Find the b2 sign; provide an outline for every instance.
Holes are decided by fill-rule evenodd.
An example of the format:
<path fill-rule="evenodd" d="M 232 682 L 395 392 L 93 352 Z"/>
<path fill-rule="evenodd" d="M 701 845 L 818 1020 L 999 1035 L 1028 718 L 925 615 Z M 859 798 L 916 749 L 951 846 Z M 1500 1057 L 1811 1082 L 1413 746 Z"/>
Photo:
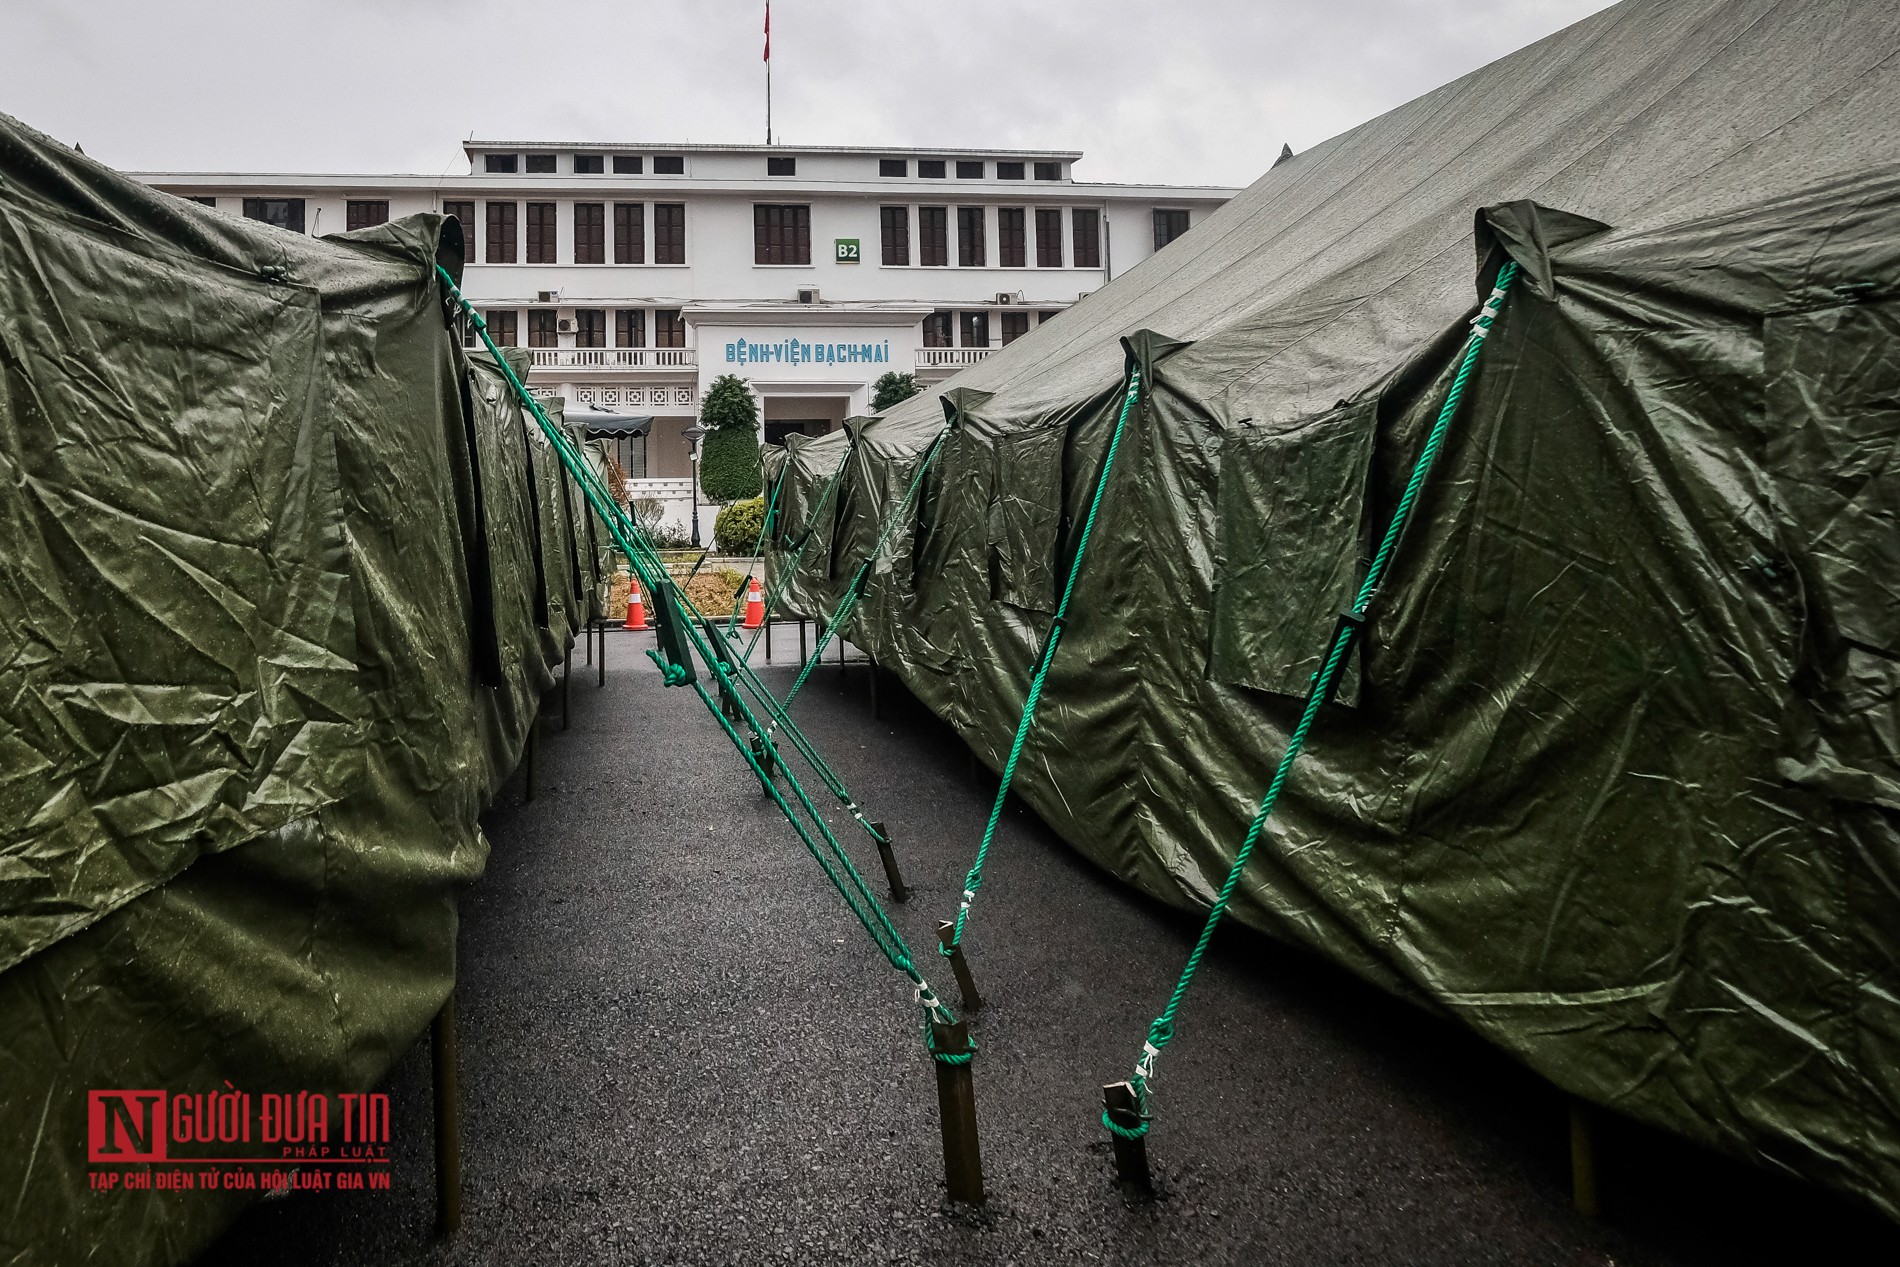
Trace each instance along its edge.
<path fill-rule="evenodd" d="M 835 239 L 834 243 L 835 249 L 835 263 L 850 263 L 854 264 L 860 262 L 860 239 Z"/>

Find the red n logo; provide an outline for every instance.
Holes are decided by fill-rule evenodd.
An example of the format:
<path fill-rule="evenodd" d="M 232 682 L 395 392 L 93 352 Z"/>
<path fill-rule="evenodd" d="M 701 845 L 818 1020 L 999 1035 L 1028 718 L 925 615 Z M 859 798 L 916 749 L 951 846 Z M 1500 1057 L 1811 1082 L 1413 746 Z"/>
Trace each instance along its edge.
<path fill-rule="evenodd" d="M 133 1163 L 165 1161 L 167 1153 L 166 1116 L 167 1093 L 161 1090 L 89 1091 L 88 1096 L 88 1161 L 98 1163 Z"/>

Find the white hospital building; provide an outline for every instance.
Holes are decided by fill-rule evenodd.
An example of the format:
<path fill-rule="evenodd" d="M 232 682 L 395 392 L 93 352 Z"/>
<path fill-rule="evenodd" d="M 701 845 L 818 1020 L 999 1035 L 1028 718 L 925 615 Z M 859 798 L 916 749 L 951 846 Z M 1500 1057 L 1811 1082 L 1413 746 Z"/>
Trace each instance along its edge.
<path fill-rule="evenodd" d="M 793 431 L 819 434 L 870 408 L 871 384 L 887 371 L 912 372 L 927 385 L 975 362 L 1157 251 L 1235 193 L 1231 188 L 1078 183 L 1077 152 L 726 145 L 467 142 L 469 173 L 450 176 L 141 173 L 151 185 L 229 211 L 314 235 L 363 227 L 421 210 L 454 213 L 465 227 L 469 259 L 464 288 L 499 340 L 532 349 L 531 389 L 564 397 L 571 414 L 592 407 L 654 420 L 631 474 L 671 484 L 691 474 L 684 430 L 711 380 L 729 372 L 747 379 L 761 401 L 766 441 Z"/>

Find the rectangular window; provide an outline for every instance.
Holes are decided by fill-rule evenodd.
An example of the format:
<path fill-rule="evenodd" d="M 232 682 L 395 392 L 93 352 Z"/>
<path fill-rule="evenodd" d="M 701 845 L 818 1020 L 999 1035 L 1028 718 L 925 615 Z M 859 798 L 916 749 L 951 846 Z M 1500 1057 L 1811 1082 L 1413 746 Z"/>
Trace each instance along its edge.
<path fill-rule="evenodd" d="M 903 206 L 888 206 L 880 208 L 881 226 L 882 260 L 883 265 L 908 266 L 910 261 L 909 209 Z"/>
<path fill-rule="evenodd" d="M 552 348 L 558 346 L 557 316 L 553 310 L 531 310 L 528 315 L 528 347 L 533 348 Z"/>
<path fill-rule="evenodd" d="M 656 203 L 653 208 L 653 256 L 655 264 L 685 264 L 685 204 Z"/>
<path fill-rule="evenodd" d="M 810 226 L 809 205 L 764 205 L 754 206 L 755 265 L 810 265 Z"/>
<path fill-rule="evenodd" d="M 981 267 L 986 265 L 985 209 L 981 207 L 959 207 L 957 211 L 958 225 L 958 260 L 961 267 Z"/>
<path fill-rule="evenodd" d="M 373 227 L 387 223 L 389 216 L 389 203 L 385 200 L 346 200 L 346 229 L 352 231 Z"/>
<path fill-rule="evenodd" d="M 1078 268 L 1101 268 L 1099 221 L 1099 212 L 1092 208 L 1078 208 L 1073 210 L 1072 223 L 1072 253 L 1074 266 Z"/>
<path fill-rule="evenodd" d="M 556 170 L 555 156 L 551 154 L 531 154 L 526 157 L 526 171 L 531 174 L 553 174 Z"/>
<path fill-rule="evenodd" d="M 556 203 L 531 202 L 527 204 L 527 262 L 549 264 L 556 263 Z"/>
<path fill-rule="evenodd" d="M 1158 251 L 1187 232 L 1189 225 L 1189 214 L 1187 210 L 1163 209 L 1155 209 L 1153 213 L 1154 237 L 1154 249 Z"/>
<path fill-rule="evenodd" d="M 1029 331 L 1029 314 L 1025 312 L 1006 312 L 1001 314 L 1001 345 L 1006 346 Z"/>
<path fill-rule="evenodd" d="M 186 200 L 208 207 L 216 208 L 216 198 L 213 196 L 201 196 L 187 195 Z"/>
<path fill-rule="evenodd" d="M 605 242 L 604 203 L 576 203 L 574 207 L 575 264 L 600 264 L 605 262 Z"/>
<path fill-rule="evenodd" d="M 512 347 L 517 345 L 517 313 L 512 310 L 487 310 L 482 313 L 491 339 L 500 347 Z M 479 345 L 480 341 L 478 336 L 474 342 Z"/>
<path fill-rule="evenodd" d="M 989 346 L 989 315 L 987 311 L 961 312 L 961 323 L 962 346 L 968 348 L 980 348 Z"/>
<path fill-rule="evenodd" d="M 1038 209 L 1035 214 L 1037 262 L 1039 268 L 1063 268 L 1062 218 L 1059 209 Z"/>
<path fill-rule="evenodd" d="M 918 164 L 918 177 L 923 178 L 944 178 L 946 174 L 946 164 L 944 160 L 929 160 L 919 159 Z"/>
<path fill-rule="evenodd" d="M 305 229 L 305 199 L 284 199 L 244 198 L 243 203 L 243 213 L 244 217 L 302 234 Z"/>
<path fill-rule="evenodd" d="M 948 311 L 937 311 L 926 317 L 923 324 L 923 339 L 925 348 L 949 348 L 954 346 L 953 335 L 953 313 Z"/>
<path fill-rule="evenodd" d="M 464 238 L 464 258 L 471 263 L 477 259 L 477 232 L 473 201 L 450 201 L 442 202 L 442 214 L 455 218 L 459 222 Z"/>
<path fill-rule="evenodd" d="M 488 202 L 486 206 L 486 262 L 492 264 L 502 263 L 511 264 L 517 262 L 517 203 Z"/>
<path fill-rule="evenodd" d="M 601 174 L 603 170 L 603 157 L 599 155 L 575 155 L 573 161 L 575 174 Z"/>
<path fill-rule="evenodd" d="M 1025 178 L 1025 166 L 1021 161 L 1009 162 L 998 161 L 996 171 L 996 177 L 1000 180 L 1021 180 Z"/>
<path fill-rule="evenodd" d="M 879 173 L 881 177 L 908 177 L 908 160 L 900 159 L 881 159 L 879 167 Z"/>
<path fill-rule="evenodd" d="M 1027 263 L 1025 212 L 1022 208 L 998 208 L 999 263 L 1004 267 L 1025 267 Z"/>
<path fill-rule="evenodd" d="M 512 154 L 487 154 L 484 160 L 484 168 L 487 173 L 512 174 L 518 172 L 517 156 Z"/>
<path fill-rule="evenodd" d="M 614 208 L 614 263 L 619 264 L 645 264 L 645 206 L 639 203 L 615 203 Z"/>
<path fill-rule="evenodd" d="M 642 174 L 644 165 L 642 156 L 614 155 L 612 162 L 612 169 L 614 174 Z"/>
<path fill-rule="evenodd" d="M 948 208 L 940 206 L 918 208 L 919 261 L 923 266 L 948 266 L 948 235 L 947 226 Z"/>
<path fill-rule="evenodd" d="M 1044 162 L 1040 161 L 1033 164 L 1035 180 L 1057 181 L 1061 179 L 1061 162 Z"/>
<path fill-rule="evenodd" d="M 767 176 L 796 176 L 796 160 L 792 157 L 767 157 Z"/>
<path fill-rule="evenodd" d="M 956 176 L 960 179 L 982 179 L 984 175 L 984 163 L 980 161 L 965 161 L 961 160 L 956 162 Z"/>
<path fill-rule="evenodd" d="M 653 174 L 672 174 L 679 175 L 684 174 L 684 156 L 668 156 L 661 155 L 653 157 Z"/>
<path fill-rule="evenodd" d="M 578 309 L 576 313 L 576 333 L 575 346 L 579 348 L 604 348 L 606 344 L 606 315 L 604 310 L 590 309 Z"/>
<path fill-rule="evenodd" d="M 680 309 L 659 309 L 654 311 L 654 347 L 659 348 L 685 348 L 685 326 Z"/>
<path fill-rule="evenodd" d="M 636 348 L 646 346 L 645 313 L 644 309 L 620 309 L 615 313 L 615 342 L 618 347 Z"/>

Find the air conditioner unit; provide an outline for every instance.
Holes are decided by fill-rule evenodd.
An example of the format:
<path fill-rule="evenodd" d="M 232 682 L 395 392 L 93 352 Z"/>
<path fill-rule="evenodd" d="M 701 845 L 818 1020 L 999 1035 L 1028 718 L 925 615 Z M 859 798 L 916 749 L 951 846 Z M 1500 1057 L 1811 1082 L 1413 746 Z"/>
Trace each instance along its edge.
<path fill-rule="evenodd" d="M 994 296 L 994 302 L 998 305 L 1011 305 L 1017 301 L 1017 295 L 1011 292 L 997 292 Z"/>
<path fill-rule="evenodd" d="M 557 323 L 557 329 L 559 333 L 573 333 L 575 329 L 575 322 L 571 319 L 560 319 Z"/>
<path fill-rule="evenodd" d="M 559 291 L 537 291 L 536 303 L 546 304 L 553 303 L 558 301 Z"/>
<path fill-rule="evenodd" d="M 798 302 L 806 304 L 815 304 L 820 302 L 820 289 L 800 287 L 798 291 Z"/>

